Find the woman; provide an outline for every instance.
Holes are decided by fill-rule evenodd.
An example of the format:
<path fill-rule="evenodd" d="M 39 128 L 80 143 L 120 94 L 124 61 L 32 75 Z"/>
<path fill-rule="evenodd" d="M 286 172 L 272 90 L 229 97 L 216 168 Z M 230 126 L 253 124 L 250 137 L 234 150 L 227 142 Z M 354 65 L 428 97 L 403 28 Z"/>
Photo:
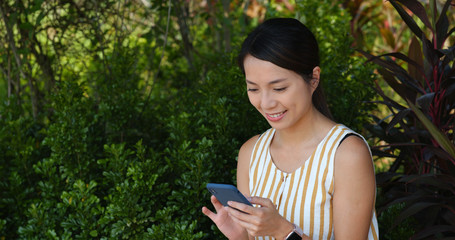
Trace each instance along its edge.
<path fill-rule="evenodd" d="M 319 64 L 318 46 L 314 36 L 303 24 L 294 19 L 279 18 L 267 20 L 250 33 L 244 42 L 239 57 L 239 65 L 245 75 L 249 101 L 267 120 L 272 128 L 260 135 L 253 137 L 242 146 L 239 153 L 237 171 L 237 187 L 257 207 L 252 207 L 236 202 L 228 202 L 232 208 L 223 207 L 213 195 L 211 200 L 216 210 L 215 214 L 205 207 L 201 211 L 211 219 L 228 239 L 350 239 L 378 239 L 377 222 L 374 207 L 376 190 L 373 164 L 370 151 L 363 137 L 344 126 L 336 123 L 332 120 L 319 83 L 321 70 Z"/>

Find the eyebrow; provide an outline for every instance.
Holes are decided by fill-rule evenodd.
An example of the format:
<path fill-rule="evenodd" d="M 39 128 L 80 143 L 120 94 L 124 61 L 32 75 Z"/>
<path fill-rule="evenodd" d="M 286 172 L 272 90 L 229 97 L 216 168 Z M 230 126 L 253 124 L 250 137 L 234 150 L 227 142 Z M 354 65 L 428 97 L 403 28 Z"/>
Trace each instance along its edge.
<path fill-rule="evenodd" d="M 280 79 L 274 80 L 268 83 L 268 85 L 271 85 L 282 82 L 288 79 L 282 78 L 284 79 Z M 247 79 L 246 80 L 246 81 L 248 84 L 257 85 L 256 83 L 251 81 Z"/>

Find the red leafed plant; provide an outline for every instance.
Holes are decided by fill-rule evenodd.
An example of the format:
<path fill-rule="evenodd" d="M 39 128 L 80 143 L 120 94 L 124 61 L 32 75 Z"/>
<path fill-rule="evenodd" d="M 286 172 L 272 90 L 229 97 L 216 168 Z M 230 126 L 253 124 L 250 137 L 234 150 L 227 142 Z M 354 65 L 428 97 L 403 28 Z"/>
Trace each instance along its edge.
<path fill-rule="evenodd" d="M 389 0 L 414 35 L 409 44 L 409 50 L 407 54 L 396 52 L 376 56 L 363 51 L 359 51 L 369 60 L 379 65 L 378 71 L 395 96 L 388 95 L 376 81 L 376 89 L 382 99 L 378 103 L 385 105 L 390 115 L 384 118 L 373 116 L 375 123 L 367 127 L 370 133 L 378 140 L 379 145 L 372 148 L 374 154 L 379 157 L 390 157 L 395 159 L 388 171 L 376 174 L 380 193 L 379 212 L 399 202 L 405 206 L 397 217 L 395 226 L 405 219 L 414 218 L 415 222 L 413 239 L 453 239 L 455 235 L 455 148 L 454 144 L 455 88 L 455 28 L 449 22 L 448 14 L 454 14 L 454 3 L 450 0 L 440 4 L 435 0 L 425 3 L 414 0 Z"/>

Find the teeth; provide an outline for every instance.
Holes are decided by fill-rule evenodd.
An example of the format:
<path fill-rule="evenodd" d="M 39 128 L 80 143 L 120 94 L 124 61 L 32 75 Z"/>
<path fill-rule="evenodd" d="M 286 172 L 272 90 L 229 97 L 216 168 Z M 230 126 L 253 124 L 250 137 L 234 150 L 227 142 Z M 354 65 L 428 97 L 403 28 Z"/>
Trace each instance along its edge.
<path fill-rule="evenodd" d="M 273 118 L 275 118 L 280 116 L 284 113 L 282 112 L 283 113 L 273 114 L 268 115 L 271 116 Z"/>

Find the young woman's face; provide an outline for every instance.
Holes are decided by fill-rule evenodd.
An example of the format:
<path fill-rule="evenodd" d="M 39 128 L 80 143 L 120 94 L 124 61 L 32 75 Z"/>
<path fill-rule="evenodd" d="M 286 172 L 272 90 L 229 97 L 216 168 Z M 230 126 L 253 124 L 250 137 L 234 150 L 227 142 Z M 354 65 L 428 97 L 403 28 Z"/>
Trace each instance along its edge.
<path fill-rule="evenodd" d="M 244 65 L 248 96 L 251 103 L 267 120 L 272 127 L 276 129 L 282 129 L 291 128 L 302 120 L 305 115 L 312 107 L 312 94 L 317 86 L 317 81 L 315 84 L 307 83 L 301 76 L 294 72 L 280 67 L 270 62 L 261 60 L 249 55 L 244 59 Z"/>

